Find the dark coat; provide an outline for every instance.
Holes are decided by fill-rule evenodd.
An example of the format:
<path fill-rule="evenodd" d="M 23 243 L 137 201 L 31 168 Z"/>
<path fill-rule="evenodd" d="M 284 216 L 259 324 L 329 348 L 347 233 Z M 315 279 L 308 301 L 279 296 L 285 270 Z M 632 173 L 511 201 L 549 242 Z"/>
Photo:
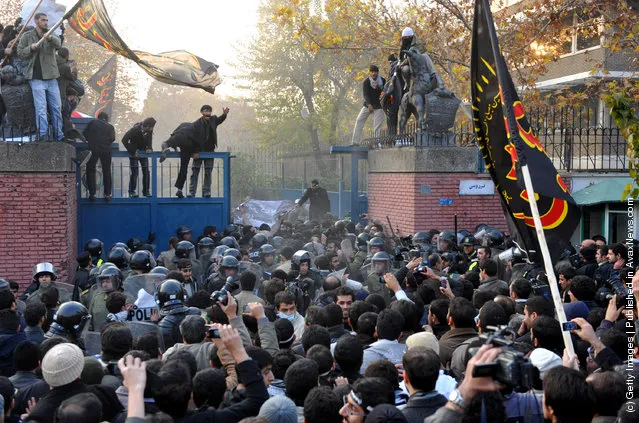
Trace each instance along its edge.
<path fill-rule="evenodd" d="M 299 201 L 299 205 L 302 206 L 308 199 L 310 203 L 310 208 L 309 212 L 311 217 L 320 217 L 327 212 L 330 211 L 330 201 L 326 189 L 319 186 L 313 187 L 307 189 Z"/>
<path fill-rule="evenodd" d="M 9 377 L 15 375 L 14 358 L 14 350 L 19 343 L 26 340 L 26 336 L 23 332 L 19 332 L 6 330 L 4 331 L 0 331 L 0 376 L 4 376 Z"/>
<path fill-rule="evenodd" d="M 197 139 L 200 145 L 200 151 L 205 152 L 213 152 L 217 147 L 217 127 L 226 120 L 227 115 L 225 114 L 219 116 L 212 115 L 208 123 L 202 117 L 193 123 L 193 128 Z"/>
<path fill-rule="evenodd" d="M 477 332 L 472 328 L 455 328 L 445 333 L 439 341 L 440 349 L 440 356 L 441 362 L 445 367 L 450 363 L 454 350 L 466 340 L 477 336 Z"/>
<path fill-rule="evenodd" d="M 54 421 L 54 417 L 57 409 L 63 401 L 75 395 L 82 393 L 95 393 L 103 406 L 103 420 L 107 421 L 111 421 L 123 408 L 116 395 L 114 390 L 103 386 L 87 386 L 79 380 L 76 380 L 70 384 L 55 388 L 43 395 L 29 415 L 25 422 L 41 422 L 46 423 Z"/>
<path fill-rule="evenodd" d="M 126 132 L 122 139 L 122 142 L 129 154 L 134 155 L 137 150 L 144 150 L 152 148 L 152 133 L 143 133 L 142 128 L 142 123 L 136 123 L 130 130 Z"/>
<path fill-rule="evenodd" d="M 59 73 L 58 82 L 61 99 L 64 104 L 66 98 L 68 85 L 77 80 L 77 69 L 76 69 L 70 65 L 73 63 L 57 55 L 56 56 L 56 61 Z"/>
<path fill-rule="evenodd" d="M 434 414 L 438 409 L 442 407 L 447 403 L 447 399 L 436 391 L 428 392 L 418 392 L 413 394 L 409 399 L 405 407 L 401 410 L 405 417 L 408 423 L 423 423 L 424 419 Z"/>
<path fill-rule="evenodd" d="M 380 98 L 383 88 L 386 82 L 381 76 L 382 84 L 376 90 L 371 86 L 370 79 L 366 78 L 363 82 L 363 87 L 364 107 L 368 107 L 369 104 L 375 109 L 382 109 Z"/>
<path fill-rule="evenodd" d="M 82 133 L 88 142 L 89 149 L 94 152 L 109 152 L 111 149 L 111 145 L 115 140 L 115 130 L 113 126 L 106 121 L 101 119 L 92 119 Z"/>

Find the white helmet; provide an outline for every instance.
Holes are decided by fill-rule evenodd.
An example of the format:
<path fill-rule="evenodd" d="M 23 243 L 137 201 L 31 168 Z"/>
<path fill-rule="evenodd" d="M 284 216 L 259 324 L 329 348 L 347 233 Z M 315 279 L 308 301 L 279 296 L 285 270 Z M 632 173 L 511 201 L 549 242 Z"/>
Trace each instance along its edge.
<path fill-rule="evenodd" d="M 47 273 L 51 274 L 52 280 L 55 280 L 57 275 L 56 276 L 56 271 L 54 266 L 50 263 L 46 262 L 42 262 L 34 266 L 33 273 L 33 278 L 36 279 L 39 275 L 43 273 Z"/>
<path fill-rule="evenodd" d="M 300 199 L 296 199 L 294 202 L 297 206 L 298 203 L 299 205 Z"/>
<path fill-rule="evenodd" d="M 414 36 L 414 32 L 412 28 L 408 27 L 406 27 L 402 32 L 402 37 L 410 37 Z"/>

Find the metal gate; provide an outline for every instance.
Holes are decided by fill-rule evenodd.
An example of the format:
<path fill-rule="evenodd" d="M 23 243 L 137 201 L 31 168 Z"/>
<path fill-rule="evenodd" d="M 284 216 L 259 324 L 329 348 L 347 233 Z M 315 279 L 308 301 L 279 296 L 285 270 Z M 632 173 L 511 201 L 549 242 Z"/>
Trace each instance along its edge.
<path fill-rule="evenodd" d="M 103 173 L 98 161 L 96 172 L 96 201 L 90 201 L 86 179 L 86 167 L 77 170 L 78 226 L 78 251 L 83 251 L 84 242 L 91 238 L 99 238 L 108 250 L 112 244 L 119 241 L 124 242 L 134 236 L 146 241 L 150 232 L 156 233 L 155 244 L 156 254 L 167 249 L 169 237 L 175 236 L 177 227 L 183 223 L 192 227 L 194 241 L 202 233 L 205 226 L 212 225 L 216 226 L 220 232 L 230 220 L 230 153 L 201 153 L 200 158 L 214 158 L 211 180 L 211 198 L 202 198 L 202 185 L 204 177 L 204 165 L 200 168 L 197 191 L 192 196 L 181 199 L 177 198 L 174 184 L 178 174 L 180 158 L 178 153 L 170 153 L 166 161 L 159 163 L 160 153 L 140 154 L 141 158 L 148 158 L 148 168 L 139 168 L 135 192 L 138 198 L 132 198 L 128 195 L 131 171 L 128 152 L 117 150 L 117 145 L 113 145 L 111 169 L 112 179 L 112 199 L 108 202 L 104 200 L 103 185 Z M 149 173 L 149 185 L 150 197 L 145 197 L 143 191 L 143 174 L 147 169 Z M 191 194 L 188 190 L 192 172 L 191 161 L 183 195 Z"/>

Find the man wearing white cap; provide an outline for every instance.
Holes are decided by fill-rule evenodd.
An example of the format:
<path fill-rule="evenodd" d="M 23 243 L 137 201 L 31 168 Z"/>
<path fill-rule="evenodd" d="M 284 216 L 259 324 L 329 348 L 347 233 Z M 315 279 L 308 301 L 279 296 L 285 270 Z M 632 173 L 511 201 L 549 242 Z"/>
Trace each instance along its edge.
<path fill-rule="evenodd" d="M 24 422 L 54 422 L 56 411 L 62 402 L 69 398 L 81 393 L 93 392 L 94 387 L 87 387 L 80 379 L 85 362 L 82 350 L 74 344 L 68 343 L 63 343 L 55 346 L 47 352 L 42 362 L 42 374 L 45 381 L 51 388 L 37 403 Z M 105 403 L 113 398 L 117 401 L 114 391 L 104 387 L 97 387 L 100 391 L 99 397 L 103 405 L 103 414 L 108 421 L 120 410 L 114 409 L 107 410 L 108 406 L 122 408 L 121 405 L 111 402 Z"/>

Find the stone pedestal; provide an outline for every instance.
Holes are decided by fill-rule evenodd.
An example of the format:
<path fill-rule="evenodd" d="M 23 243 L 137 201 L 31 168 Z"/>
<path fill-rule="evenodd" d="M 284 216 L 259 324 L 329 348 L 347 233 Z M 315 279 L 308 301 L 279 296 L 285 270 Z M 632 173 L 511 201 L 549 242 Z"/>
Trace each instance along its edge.
<path fill-rule="evenodd" d="M 71 283 L 76 265 L 77 247 L 77 203 L 75 165 L 73 161 L 75 150 L 72 146 L 58 142 L 37 142 L 24 144 L 0 142 L 0 278 L 18 281 L 23 289 L 31 282 L 33 266 L 42 261 L 52 262 L 58 272 L 58 280 Z"/>
<path fill-rule="evenodd" d="M 463 180 L 466 186 L 471 181 L 477 181 L 476 186 L 484 185 L 490 187 L 491 183 L 489 173 L 477 173 L 478 150 L 474 147 L 407 147 L 387 149 L 371 150 L 368 155 L 368 213 L 370 217 L 386 224 L 386 216 L 388 216 L 395 230 L 399 229 L 405 235 L 428 229 L 454 229 L 454 215 L 458 217 L 458 229 L 473 229 L 478 223 L 485 223 L 503 230 L 508 229 L 496 189 L 492 195 L 460 195 L 460 184 Z"/>

